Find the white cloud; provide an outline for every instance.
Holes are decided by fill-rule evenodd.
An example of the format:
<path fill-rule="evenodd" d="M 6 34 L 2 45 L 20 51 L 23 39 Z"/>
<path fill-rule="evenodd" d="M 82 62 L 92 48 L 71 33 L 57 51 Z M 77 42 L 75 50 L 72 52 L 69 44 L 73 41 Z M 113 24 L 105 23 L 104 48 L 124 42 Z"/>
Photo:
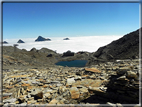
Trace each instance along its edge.
<path fill-rule="evenodd" d="M 37 49 L 41 49 L 43 47 L 50 49 L 55 50 L 58 52 L 56 53 L 61 53 L 65 52 L 69 50 L 73 52 L 84 51 L 93 52 L 97 51 L 98 48 L 102 46 L 104 46 L 108 44 L 114 40 L 116 40 L 120 38 L 122 36 L 83 36 L 81 37 L 69 37 L 70 40 L 64 40 L 63 41 L 64 37 L 50 37 L 51 41 L 35 42 L 34 42 L 36 38 L 22 38 L 24 39 L 20 38 L 26 43 L 23 43 L 19 44 L 18 48 L 22 49 L 31 50 L 33 47 Z M 6 41 L 10 44 L 4 44 L 4 46 L 13 46 L 13 44 L 17 44 L 18 39 L 6 39 L 3 41 Z"/>

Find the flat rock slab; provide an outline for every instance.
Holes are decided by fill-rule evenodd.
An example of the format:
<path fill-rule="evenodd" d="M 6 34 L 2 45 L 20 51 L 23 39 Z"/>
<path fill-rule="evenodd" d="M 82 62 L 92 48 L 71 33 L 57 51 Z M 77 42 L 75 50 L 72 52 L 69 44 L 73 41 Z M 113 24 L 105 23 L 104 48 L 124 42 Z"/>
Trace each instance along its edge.
<path fill-rule="evenodd" d="M 99 69 L 93 68 L 85 68 L 85 71 L 96 73 L 101 73 L 101 71 L 97 70 Z"/>
<path fill-rule="evenodd" d="M 14 98 L 9 99 L 3 100 L 4 103 L 7 103 L 5 102 L 9 103 L 13 103 L 18 99 Z"/>
<path fill-rule="evenodd" d="M 99 80 L 86 79 L 82 80 L 84 81 L 78 81 L 73 84 L 72 83 L 72 87 L 78 87 L 76 86 L 81 85 L 85 87 L 90 87 L 88 86 L 96 87 L 100 87 L 103 82 L 103 80 L 97 79 Z"/>
<path fill-rule="evenodd" d="M 3 96 L 8 96 L 12 95 L 12 93 L 3 93 Z"/>
<path fill-rule="evenodd" d="M 116 73 L 119 74 L 123 75 L 124 74 L 128 71 L 130 71 L 131 68 L 128 66 L 124 67 L 120 67 L 117 71 Z"/>
<path fill-rule="evenodd" d="M 75 87 L 71 87 L 73 88 L 70 88 L 70 92 L 72 100 L 73 99 L 78 99 L 80 95 L 80 94 L 79 90 Z"/>
<path fill-rule="evenodd" d="M 49 93 L 45 93 L 44 96 L 44 98 L 48 98 L 51 94 Z"/>
<path fill-rule="evenodd" d="M 54 99 L 53 100 L 52 99 L 50 103 L 49 101 L 49 104 L 57 104 L 58 102 L 58 100 Z"/>
<path fill-rule="evenodd" d="M 84 87 L 78 90 L 82 91 L 80 92 L 83 93 L 88 93 L 88 88 Z"/>
<path fill-rule="evenodd" d="M 104 91 L 100 90 L 100 87 L 92 87 L 90 85 L 88 89 L 97 93 L 98 92 L 104 93 Z"/>
<path fill-rule="evenodd" d="M 16 78 L 23 77 L 27 77 L 31 75 L 13 75 L 9 77 Z"/>
<path fill-rule="evenodd" d="M 138 76 L 135 72 L 129 71 L 127 71 L 127 77 L 137 79 L 138 77 Z"/>
<path fill-rule="evenodd" d="M 75 84 L 75 82 L 74 78 L 68 78 L 67 80 L 67 84 L 65 85 L 72 85 L 74 82 Z"/>

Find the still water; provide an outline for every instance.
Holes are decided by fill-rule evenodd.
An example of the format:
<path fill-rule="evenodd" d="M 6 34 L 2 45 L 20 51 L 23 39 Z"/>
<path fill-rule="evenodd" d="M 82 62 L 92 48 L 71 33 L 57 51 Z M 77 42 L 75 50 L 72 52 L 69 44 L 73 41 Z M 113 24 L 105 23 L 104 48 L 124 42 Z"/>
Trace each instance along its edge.
<path fill-rule="evenodd" d="M 85 66 L 87 62 L 87 60 L 75 60 L 71 61 L 61 61 L 56 63 L 56 65 L 64 66 L 65 68 L 65 66 L 72 67 L 85 67 Z"/>

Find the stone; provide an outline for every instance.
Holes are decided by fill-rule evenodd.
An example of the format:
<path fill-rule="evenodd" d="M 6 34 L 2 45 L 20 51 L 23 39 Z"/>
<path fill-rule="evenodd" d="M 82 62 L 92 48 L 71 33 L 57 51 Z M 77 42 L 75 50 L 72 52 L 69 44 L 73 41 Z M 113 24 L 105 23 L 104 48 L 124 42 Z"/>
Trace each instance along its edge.
<path fill-rule="evenodd" d="M 24 103 L 26 96 L 27 95 L 23 96 L 20 96 L 18 99 L 19 103 Z"/>
<path fill-rule="evenodd" d="M 34 100 L 29 100 L 31 101 L 27 101 L 27 104 L 34 104 L 38 101 Z"/>
<path fill-rule="evenodd" d="M 51 100 L 48 104 L 57 104 L 59 101 L 55 99 Z"/>
<path fill-rule="evenodd" d="M 96 73 L 100 73 L 102 72 L 95 68 L 85 68 L 85 71 L 90 72 Z"/>
<path fill-rule="evenodd" d="M 36 91 L 32 91 L 31 96 L 32 96 L 38 99 L 42 99 L 43 97 L 43 92 L 40 90 L 34 90 Z"/>
<path fill-rule="evenodd" d="M 44 96 L 44 98 L 50 98 L 48 97 L 52 95 L 49 93 L 45 93 Z"/>
<path fill-rule="evenodd" d="M 79 91 L 76 87 L 71 87 L 69 91 L 70 91 L 71 97 L 73 99 L 79 99 L 80 92 Z"/>
<path fill-rule="evenodd" d="M 3 100 L 3 103 L 13 103 L 18 99 L 14 98 L 10 98 L 12 99 L 7 99 Z"/>
<path fill-rule="evenodd" d="M 26 86 L 27 87 L 31 85 L 29 84 L 23 84 L 20 86 Z"/>
<path fill-rule="evenodd" d="M 98 79 L 94 80 L 90 79 L 83 79 L 85 80 L 74 82 L 76 83 L 72 84 L 72 87 L 78 87 L 76 86 L 81 85 L 85 87 L 90 87 L 88 86 L 96 87 L 100 87 L 103 82 L 102 80 Z"/>
<path fill-rule="evenodd" d="M 61 86 L 58 88 L 58 92 L 61 94 L 64 93 L 67 89 L 65 86 Z"/>
<path fill-rule="evenodd" d="M 115 104 L 108 102 L 107 101 L 108 106 L 115 107 L 116 107 L 116 104 Z"/>
<path fill-rule="evenodd" d="M 22 81 L 22 83 L 29 84 L 29 81 Z"/>
<path fill-rule="evenodd" d="M 38 84 L 40 83 L 36 81 L 34 81 L 30 83 L 34 84 Z"/>
<path fill-rule="evenodd" d="M 81 80 L 83 78 L 81 76 L 77 76 L 73 79 L 77 80 Z"/>
<path fill-rule="evenodd" d="M 43 88 L 47 88 L 49 86 L 47 85 L 43 85 Z"/>
<path fill-rule="evenodd" d="M 74 78 L 68 78 L 67 81 L 66 85 L 72 85 L 74 82 L 75 84 L 75 82 Z"/>
<path fill-rule="evenodd" d="M 16 81 L 11 84 L 14 85 L 20 82 L 21 82 L 21 78 L 20 80 L 16 80 Z"/>
<path fill-rule="evenodd" d="M 125 77 L 127 76 L 120 76 L 120 77 L 116 79 L 118 80 L 129 80 Z"/>
<path fill-rule="evenodd" d="M 11 96 L 13 94 L 11 93 L 3 93 L 3 96 Z"/>
<path fill-rule="evenodd" d="M 18 105 L 22 107 L 23 106 L 27 106 L 27 103 L 23 103 Z"/>
<path fill-rule="evenodd" d="M 138 76 L 135 72 L 129 71 L 127 71 L 127 74 L 126 74 L 128 78 L 132 78 L 137 79 L 138 77 Z"/>
<path fill-rule="evenodd" d="M 89 86 L 88 89 L 88 90 L 92 91 L 96 93 L 104 93 L 104 91 L 100 90 L 100 87 L 93 87 Z"/>
<path fill-rule="evenodd" d="M 131 69 L 128 67 L 121 67 L 115 72 L 118 74 L 123 75 L 129 70 Z"/>
<path fill-rule="evenodd" d="M 58 87 L 64 85 L 62 84 L 57 84 L 56 86 Z"/>
<path fill-rule="evenodd" d="M 15 87 L 13 86 L 9 86 L 5 87 L 7 89 L 11 89 Z"/>
<path fill-rule="evenodd" d="M 52 89 L 48 89 L 48 90 L 45 91 L 49 93 L 53 92 L 53 90 Z"/>
<path fill-rule="evenodd" d="M 81 93 L 88 93 L 88 88 L 84 87 L 83 87 L 79 89 Z"/>

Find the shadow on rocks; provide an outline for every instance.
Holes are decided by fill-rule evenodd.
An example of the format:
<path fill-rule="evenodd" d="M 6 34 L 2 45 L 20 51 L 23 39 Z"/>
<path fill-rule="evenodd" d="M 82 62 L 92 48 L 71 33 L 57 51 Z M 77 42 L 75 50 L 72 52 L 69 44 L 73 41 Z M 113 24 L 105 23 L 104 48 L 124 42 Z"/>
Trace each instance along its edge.
<path fill-rule="evenodd" d="M 93 95 L 86 99 L 81 101 L 81 102 L 85 103 L 94 104 L 98 103 L 101 104 L 108 104 L 110 103 L 117 104 L 121 103 L 119 104 L 139 104 L 139 89 L 135 88 L 131 82 L 131 79 L 127 79 L 127 78 L 119 80 L 118 78 L 122 77 L 124 75 L 110 75 L 112 76 L 108 79 L 111 80 L 103 87 L 107 87 L 106 91 L 104 92 L 93 92 L 94 95 Z"/>

